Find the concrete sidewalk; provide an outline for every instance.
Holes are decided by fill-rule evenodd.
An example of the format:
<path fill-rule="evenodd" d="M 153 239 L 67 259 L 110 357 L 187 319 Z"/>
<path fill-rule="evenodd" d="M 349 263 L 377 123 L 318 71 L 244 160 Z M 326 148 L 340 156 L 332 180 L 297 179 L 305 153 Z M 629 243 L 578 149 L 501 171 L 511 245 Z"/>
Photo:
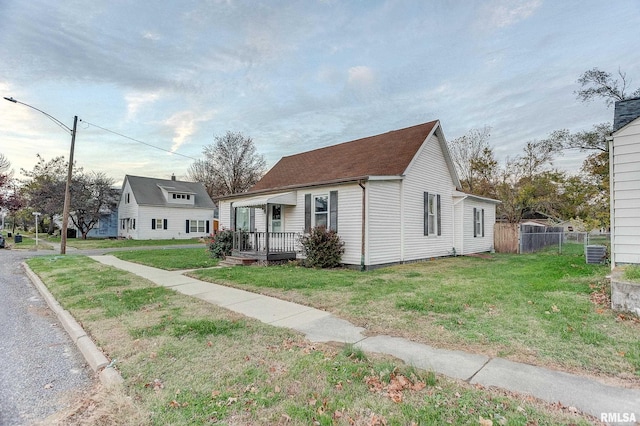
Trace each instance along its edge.
<path fill-rule="evenodd" d="M 401 338 L 386 336 L 363 336 L 364 329 L 353 325 L 324 311 L 266 296 L 202 281 L 184 276 L 181 271 L 167 271 L 120 260 L 112 255 L 90 256 L 97 261 L 136 274 L 157 284 L 187 295 L 198 298 L 275 326 L 285 327 L 304 333 L 307 339 L 316 342 L 334 341 L 354 344 L 365 351 L 392 355 L 413 366 L 484 386 L 494 386 L 519 393 L 528 394 L 546 401 L 572 407 L 601 419 L 606 415 L 606 419 L 635 419 L 640 422 L 640 390 L 609 386 L 589 378 L 511 361 L 463 352 L 438 349 Z M 635 422 L 625 423 L 610 421 L 609 424 L 635 424 Z"/>

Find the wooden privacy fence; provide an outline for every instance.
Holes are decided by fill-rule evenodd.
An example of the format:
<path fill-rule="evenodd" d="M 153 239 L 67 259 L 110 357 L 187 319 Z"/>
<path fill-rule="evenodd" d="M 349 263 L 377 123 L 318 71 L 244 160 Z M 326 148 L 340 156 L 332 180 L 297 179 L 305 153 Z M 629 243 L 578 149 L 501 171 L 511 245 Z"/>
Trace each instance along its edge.
<path fill-rule="evenodd" d="M 519 245 L 519 225 L 511 223 L 496 223 L 494 226 L 494 247 L 497 253 L 518 253 Z"/>

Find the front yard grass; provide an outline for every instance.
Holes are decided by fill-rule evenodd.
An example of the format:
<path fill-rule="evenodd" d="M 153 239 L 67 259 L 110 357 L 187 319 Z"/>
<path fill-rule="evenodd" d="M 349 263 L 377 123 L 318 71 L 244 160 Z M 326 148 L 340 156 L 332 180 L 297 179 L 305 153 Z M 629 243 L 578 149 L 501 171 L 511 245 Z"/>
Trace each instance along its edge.
<path fill-rule="evenodd" d="M 5 238 L 5 248 L 16 250 L 35 250 L 36 248 L 35 234 L 20 234 L 22 241 L 18 243 L 13 242 L 15 241 L 14 235 L 10 238 L 3 233 L 3 237 Z M 53 247 L 47 243 L 46 234 L 40 234 L 38 238 L 37 250 L 53 250 Z"/>
<path fill-rule="evenodd" d="M 314 270 L 294 266 L 264 267 L 239 267 L 194 271 L 191 275 L 200 279 L 229 285 L 324 309 L 367 329 L 370 333 L 401 336 L 438 347 L 464 350 L 588 375 L 605 376 L 637 386 L 640 382 L 640 324 L 635 317 L 610 311 L 608 299 L 608 266 L 586 264 L 582 245 L 566 245 L 561 256 L 555 250 L 527 255 L 494 254 L 490 258 L 470 257 L 446 258 L 385 268 L 364 273 L 345 269 L 329 270 Z"/>
<path fill-rule="evenodd" d="M 84 240 L 80 238 L 67 238 L 67 246 L 82 250 L 87 249 L 118 248 L 153 246 L 185 245 L 190 244 L 202 244 L 204 249 L 205 245 L 202 241 L 196 239 L 176 239 L 154 240 L 115 239 L 87 238 L 89 239 Z M 60 243 L 60 237 L 48 236 L 48 240 L 56 243 Z"/>
<path fill-rule="evenodd" d="M 305 425 L 312 424 L 328 425 L 477 424 L 484 418 L 497 424 L 525 425 L 588 424 L 596 421 L 529 398 L 474 386 L 411 368 L 392 358 L 367 355 L 351 347 L 310 343 L 294 332 L 260 323 L 211 304 L 159 287 L 139 277 L 98 263 L 86 257 L 69 255 L 32 258 L 27 263 L 44 281 L 54 296 L 79 322 L 110 358 L 125 380 L 122 398 L 91 396 L 69 413 L 65 424 L 176 425 L 207 424 Z M 272 268 L 246 268 L 267 271 Z M 330 289 L 332 284 L 325 282 L 325 288 Z"/>
<path fill-rule="evenodd" d="M 112 255 L 124 260 L 138 263 L 157 268 L 168 270 L 177 270 L 203 268 L 218 266 L 219 260 L 211 257 L 208 251 L 204 248 L 194 248 L 190 249 L 172 249 L 138 250 L 113 252 Z"/>

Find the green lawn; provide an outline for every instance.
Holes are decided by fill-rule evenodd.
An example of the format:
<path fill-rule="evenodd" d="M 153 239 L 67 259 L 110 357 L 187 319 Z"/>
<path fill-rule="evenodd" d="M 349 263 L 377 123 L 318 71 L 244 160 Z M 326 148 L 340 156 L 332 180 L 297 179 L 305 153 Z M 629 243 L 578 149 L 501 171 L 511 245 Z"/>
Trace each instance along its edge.
<path fill-rule="evenodd" d="M 631 316 L 619 314 L 610 310 L 608 302 L 608 265 L 586 265 L 582 245 L 566 245 L 561 256 L 552 251 L 528 255 L 492 255 L 490 259 L 463 257 L 437 259 L 433 261 L 395 266 L 364 273 L 350 270 L 314 270 L 294 266 L 229 268 L 194 271 L 192 276 L 278 297 L 326 310 L 378 334 L 403 336 L 439 347 L 464 350 L 586 374 L 605 375 L 637 383 L 640 373 L 640 324 Z"/>
<path fill-rule="evenodd" d="M 591 424 L 593 420 L 529 398 L 475 386 L 411 368 L 394 358 L 365 354 L 348 345 L 312 344 L 294 332 L 264 324 L 206 302 L 180 294 L 123 271 L 100 264 L 84 256 L 67 255 L 32 258 L 27 262 L 43 280 L 57 300 L 76 318 L 122 374 L 125 382 L 122 388 L 91 395 L 82 395 L 82 404 L 73 405 L 66 416 L 67 424 L 171 425 L 213 424 L 296 425 L 383 425 L 440 424 L 477 425 L 481 419 L 491 420 L 493 424 L 524 425 Z M 345 271 L 300 271 L 288 277 L 356 276 L 360 273 Z M 269 273 L 283 280 L 287 268 L 245 268 L 245 273 L 259 270 L 264 278 Z M 325 289 L 333 293 L 336 289 L 330 281 L 322 281 Z M 383 279 L 384 273 L 359 275 Z M 416 271 L 409 271 L 410 279 L 419 278 Z"/>
<path fill-rule="evenodd" d="M 208 251 L 204 248 L 195 248 L 191 249 L 167 249 L 145 250 L 119 251 L 111 254 L 123 260 L 129 261 L 167 270 L 179 270 L 188 269 L 205 268 L 217 266 L 219 260 L 211 257 Z"/>
<path fill-rule="evenodd" d="M 205 244 L 197 239 L 178 239 L 156 240 L 144 240 L 122 239 L 110 239 L 88 238 L 86 241 L 78 238 L 69 238 L 67 241 L 67 246 L 79 249 L 90 249 L 113 248 L 139 247 L 146 246 L 162 246 L 177 245 L 198 244 L 202 244 L 204 249 Z M 49 236 L 48 240 L 53 242 L 60 243 L 60 237 L 53 237 Z"/>
<path fill-rule="evenodd" d="M 6 233 L 2 234 L 5 239 L 5 247 L 7 248 L 21 250 L 36 250 L 36 245 L 35 234 L 27 234 L 29 235 L 20 234 L 22 237 L 22 242 L 18 243 L 14 243 L 14 235 L 10 238 L 7 237 Z M 47 245 L 46 234 L 40 234 L 38 237 L 38 250 L 51 250 L 54 248 L 48 244 Z"/>

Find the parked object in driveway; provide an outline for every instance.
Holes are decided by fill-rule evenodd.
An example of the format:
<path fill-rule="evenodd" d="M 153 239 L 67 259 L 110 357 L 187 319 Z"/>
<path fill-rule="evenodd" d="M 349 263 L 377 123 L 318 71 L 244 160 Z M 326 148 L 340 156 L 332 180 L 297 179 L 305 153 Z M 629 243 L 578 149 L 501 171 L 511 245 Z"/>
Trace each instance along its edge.
<path fill-rule="evenodd" d="M 3 236 L 1 234 L 0 236 L 0 248 L 5 248 L 5 240 Z"/>

